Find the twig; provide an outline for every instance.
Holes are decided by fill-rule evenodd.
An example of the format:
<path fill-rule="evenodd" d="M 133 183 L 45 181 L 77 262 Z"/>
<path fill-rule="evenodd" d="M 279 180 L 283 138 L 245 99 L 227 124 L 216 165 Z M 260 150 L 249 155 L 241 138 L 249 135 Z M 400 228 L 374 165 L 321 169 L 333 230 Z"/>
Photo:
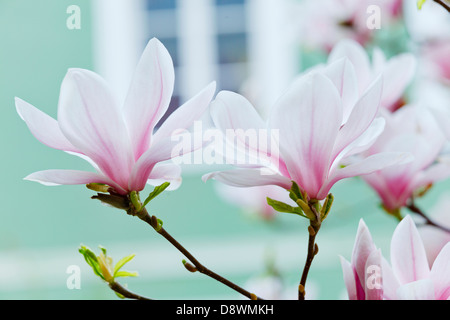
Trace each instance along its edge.
<path fill-rule="evenodd" d="M 157 217 L 149 215 L 145 208 L 138 215 L 139 218 L 147 223 L 174 246 L 176 248 L 194 265 L 197 271 L 210 277 L 222 283 L 243 295 L 252 300 L 264 300 L 254 294 L 249 292 L 205 267 L 186 249 L 165 230 L 158 222 Z"/>
<path fill-rule="evenodd" d="M 153 300 L 134 293 L 129 291 L 123 287 L 123 286 L 116 282 L 112 282 L 114 283 L 110 283 L 109 286 L 112 290 L 126 298 L 130 299 L 139 300 Z"/>
<path fill-rule="evenodd" d="M 321 220 L 320 215 L 314 207 L 310 205 L 311 210 L 313 211 L 316 216 L 316 219 L 310 221 L 310 225 L 308 227 L 309 236 L 308 245 L 308 251 L 306 260 L 302 275 L 298 289 L 298 300 L 305 300 L 305 294 L 306 294 L 305 290 L 307 277 L 312 264 L 313 260 L 315 256 L 318 252 L 318 247 L 315 241 L 318 232 L 321 226 Z"/>
<path fill-rule="evenodd" d="M 413 200 L 411 200 L 407 206 L 408 209 L 413 212 L 425 219 L 425 224 L 428 225 L 438 228 L 446 232 L 450 233 L 450 229 L 440 225 L 436 223 L 429 218 L 427 216 L 421 209 L 416 206 Z"/>
<path fill-rule="evenodd" d="M 439 0 L 434 0 L 434 2 L 438 3 L 440 5 L 444 8 L 450 13 L 450 7 L 446 5 L 443 1 Z"/>

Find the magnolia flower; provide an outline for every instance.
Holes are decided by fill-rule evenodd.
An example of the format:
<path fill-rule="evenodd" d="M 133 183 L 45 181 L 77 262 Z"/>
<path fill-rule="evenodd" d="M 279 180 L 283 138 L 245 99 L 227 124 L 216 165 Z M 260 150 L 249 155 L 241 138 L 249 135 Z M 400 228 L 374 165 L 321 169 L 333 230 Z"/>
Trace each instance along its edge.
<path fill-rule="evenodd" d="M 450 85 L 450 61 L 449 57 L 450 49 L 450 41 L 448 38 L 447 40 L 439 41 L 428 43 L 423 45 L 421 55 L 423 61 L 423 65 L 424 73 L 434 79 L 441 81 L 445 84 Z"/>
<path fill-rule="evenodd" d="M 378 194 L 384 206 L 388 211 L 393 212 L 406 205 L 409 199 L 429 185 L 450 175 L 450 165 L 443 162 L 436 161 L 446 142 L 444 134 L 440 129 L 431 113 L 426 109 L 410 105 L 402 108 L 392 114 L 385 112 L 386 126 L 384 131 L 373 145 L 366 151 L 365 155 L 375 154 L 394 150 L 408 152 L 414 156 L 414 161 L 392 166 L 362 177 Z"/>
<path fill-rule="evenodd" d="M 260 148 L 266 144 L 250 144 L 245 136 L 238 137 L 238 145 L 244 146 L 251 154 L 263 160 L 253 166 L 249 165 L 237 170 L 210 173 L 204 176 L 203 180 L 215 179 L 227 184 L 242 187 L 269 185 L 277 185 L 289 190 L 294 180 L 311 199 L 322 200 L 327 196 L 332 186 L 341 179 L 370 173 L 397 162 L 411 160 L 408 156 L 402 153 L 376 154 L 341 169 L 340 163 L 347 158 L 369 148 L 384 128 L 384 119 L 375 119 L 378 112 L 383 81 L 379 78 L 359 97 L 356 74 L 352 64 L 346 59 L 340 59 L 322 68 L 314 69 L 297 79 L 280 98 L 273 108 L 268 121 L 264 121 L 245 98 L 235 93 L 224 91 L 220 92 L 211 106 L 211 114 L 216 127 L 223 132 L 231 130 L 279 132 L 279 144 L 276 149 Z"/>
<path fill-rule="evenodd" d="M 341 257 L 342 268 L 349 299 L 354 300 L 364 300 L 368 299 L 381 300 L 445 300 L 450 298 L 450 272 L 448 272 L 450 265 L 450 242 L 442 249 L 430 269 L 422 240 L 416 227 L 411 217 L 407 215 L 397 226 L 392 237 L 390 250 L 391 254 L 391 265 L 382 256 L 380 250 L 375 247 L 369 230 L 361 219 L 359 226 L 353 250 L 351 263 Z"/>
<path fill-rule="evenodd" d="M 329 56 L 330 62 L 346 57 L 353 63 L 356 73 L 358 84 L 360 94 L 366 90 L 378 76 L 382 75 L 383 79 L 383 87 L 381 101 L 381 107 L 393 111 L 402 103 L 401 101 L 407 87 L 411 82 L 415 74 L 416 64 L 416 58 L 410 53 L 403 53 L 393 57 L 389 61 L 378 47 L 373 50 L 372 63 L 370 60 L 367 52 L 361 45 L 354 41 L 348 39 L 340 42 L 334 47 Z"/>
<path fill-rule="evenodd" d="M 395 23 L 401 16 L 402 0 L 324 0 L 320 1 L 312 0 L 306 0 L 299 3 L 299 19 L 302 42 L 306 47 L 317 49 L 321 49 L 328 52 L 342 39 L 351 39 L 363 45 L 371 41 L 377 29 L 368 27 L 374 22 L 379 22 L 381 27 L 385 28 Z M 377 9 L 379 9 L 379 19 L 377 20 Z"/>
<path fill-rule="evenodd" d="M 173 144 L 171 136 L 174 131 L 187 128 L 205 112 L 213 96 L 215 89 L 215 82 L 209 85 L 198 94 L 170 115 L 155 133 L 156 125 L 166 112 L 172 95 L 174 83 L 174 70 L 172 60 L 166 48 L 156 39 L 151 39 L 145 49 L 137 67 L 126 98 L 123 107 L 119 106 L 104 80 L 94 72 L 81 69 L 70 69 L 62 82 L 58 108 L 58 121 L 52 118 L 23 100 L 16 98 L 17 111 L 35 137 L 44 144 L 50 147 L 71 153 L 89 161 L 97 171 L 91 172 L 68 170 L 50 170 L 35 172 L 24 179 L 40 182 L 45 185 L 62 185 L 97 183 L 105 184 L 113 188 L 116 193 L 124 195 L 132 191 L 141 191 L 147 182 L 157 185 L 164 181 L 172 182 L 172 189 L 180 184 L 180 168 L 174 163 L 160 163 L 171 158 Z"/>

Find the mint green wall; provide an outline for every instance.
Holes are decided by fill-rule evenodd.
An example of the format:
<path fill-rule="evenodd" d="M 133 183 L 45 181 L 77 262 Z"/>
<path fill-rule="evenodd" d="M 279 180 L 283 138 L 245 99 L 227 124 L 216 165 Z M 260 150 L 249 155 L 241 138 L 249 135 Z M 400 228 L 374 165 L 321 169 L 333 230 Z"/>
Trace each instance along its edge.
<path fill-rule="evenodd" d="M 42 145 L 33 137 L 15 111 L 14 97 L 18 96 L 52 116 L 56 116 L 59 87 L 67 69 L 71 67 L 92 68 L 92 30 L 90 1 L 44 0 L 0 0 L 0 106 L 2 111 L 0 119 L 1 131 L 0 140 L 1 150 L 0 165 L 2 173 L 0 187 L 0 257 L 10 254 L 19 260 L 21 254 L 32 253 L 34 261 L 39 261 L 41 253 L 49 249 L 67 248 L 70 258 L 68 264 L 85 264 L 77 249 L 81 242 L 96 249 L 97 245 L 114 245 L 122 241 L 148 247 L 148 254 L 151 258 L 153 248 L 174 253 L 174 249 L 143 223 L 119 211 L 102 206 L 99 202 L 90 200 L 91 192 L 82 186 L 45 187 L 39 184 L 22 180 L 27 175 L 35 171 L 47 169 L 89 169 L 88 165 L 79 159 Z M 165 193 L 154 202 L 150 210 L 163 220 L 165 228 L 182 242 L 187 241 L 204 242 L 242 238 L 270 247 L 270 239 L 289 234 L 298 235 L 299 242 L 307 240 L 306 221 L 295 216 L 281 215 L 273 225 L 246 217 L 235 208 L 219 199 L 215 193 L 212 182 L 203 183 L 198 175 L 187 175 L 179 191 Z M 320 284 L 321 298 L 337 298 L 343 289 L 338 253 L 349 259 L 359 219 L 364 217 L 380 246 L 387 250 L 390 236 L 395 227 L 395 221 L 379 209 L 374 195 L 358 178 L 338 185 L 333 189 L 336 199 L 335 205 L 318 238 L 321 254 L 330 256 L 331 263 L 312 268 L 311 279 Z M 157 299 L 185 298 L 227 295 L 231 292 L 219 284 L 200 275 L 191 275 L 180 265 L 183 258 L 180 254 L 173 264 L 179 264 L 178 279 L 171 281 L 161 281 L 157 274 L 146 274 L 145 268 L 139 271 L 147 280 L 132 279 L 126 281 L 131 289 Z M 64 280 L 50 289 L 37 278 L 18 289 L 0 284 L 0 299 L 78 299 L 85 298 L 114 299 L 115 297 L 100 280 L 91 281 L 80 290 L 67 290 Z M 79 5 L 82 13 L 81 30 L 67 30 L 66 25 L 66 8 L 73 3 Z M 298 256 L 298 268 L 283 270 L 283 260 L 276 261 L 290 282 L 296 284 L 307 252 L 299 250 L 291 254 Z M 251 274 L 232 274 L 232 280 L 242 284 Z M 333 239 L 348 239 L 349 247 L 335 247 Z M 434 189 L 425 202 L 429 206 L 437 197 L 439 189 Z M 256 264 L 250 267 L 256 275 L 264 269 Z M 60 268 L 53 271 L 63 279 L 65 270 Z M 95 277 L 90 273 L 83 273 L 83 279 Z M 200 259 L 208 266 L 208 255 Z M 239 264 L 240 257 L 229 257 Z M 439 188 L 443 190 L 447 185 L 442 183 Z M 189 249 L 196 255 L 196 247 Z M 155 257 L 154 265 L 159 266 Z M 135 252 L 131 246 L 129 253 Z"/>

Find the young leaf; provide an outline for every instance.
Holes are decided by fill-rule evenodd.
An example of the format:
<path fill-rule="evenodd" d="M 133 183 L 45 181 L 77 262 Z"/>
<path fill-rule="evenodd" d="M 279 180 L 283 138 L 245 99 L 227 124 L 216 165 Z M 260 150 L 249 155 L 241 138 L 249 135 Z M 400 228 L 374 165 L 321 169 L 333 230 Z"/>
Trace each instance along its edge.
<path fill-rule="evenodd" d="M 138 272 L 122 271 L 118 271 L 115 275 L 114 277 L 116 278 L 121 277 L 136 277 L 138 276 Z"/>
<path fill-rule="evenodd" d="M 293 207 L 285 203 L 267 197 L 267 203 L 275 210 L 279 212 L 289 213 L 296 214 L 301 216 L 306 217 L 303 213 L 300 207 Z"/>
<path fill-rule="evenodd" d="M 131 254 L 131 255 L 125 257 L 118 261 L 114 268 L 114 277 L 116 277 L 120 269 L 127 263 L 132 260 L 135 256 L 135 254 Z"/>
<path fill-rule="evenodd" d="M 153 199 L 165 190 L 170 184 L 169 182 L 166 182 L 154 188 L 154 189 L 149 195 L 145 201 L 144 200 L 143 207 L 144 207 Z"/>

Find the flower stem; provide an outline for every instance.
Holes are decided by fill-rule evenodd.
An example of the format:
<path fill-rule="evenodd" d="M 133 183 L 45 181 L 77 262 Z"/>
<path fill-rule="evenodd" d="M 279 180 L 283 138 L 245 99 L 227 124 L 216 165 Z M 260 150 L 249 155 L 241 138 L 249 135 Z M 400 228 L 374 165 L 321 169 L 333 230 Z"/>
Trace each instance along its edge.
<path fill-rule="evenodd" d="M 315 241 L 317 234 L 320 229 L 321 225 L 321 220 L 320 215 L 317 211 L 315 207 L 310 205 L 311 209 L 317 218 L 314 220 L 310 220 L 310 224 L 308 227 L 309 236 L 308 245 L 308 251 L 306 260 L 305 264 L 298 289 L 298 300 L 305 300 L 305 296 L 306 294 L 305 290 L 307 277 L 312 264 L 313 260 L 315 256 L 318 252 L 318 246 Z"/>
<path fill-rule="evenodd" d="M 139 300 L 153 300 L 142 296 L 141 296 L 129 291 L 123 287 L 123 286 L 116 282 L 113 282 L 109 284 L 109 286 L 112 290 L 126 298 L 130 299 Z"/>
<path fill-rule="evenodd" d="M 186 249 L 164 229 L 158 222 L 157 218 L 154 216 L 150 216 L 145 208 L 144 208 L 138 216 L 142 220 L 149 224 L 156 231 L 173 245 L 179 251 L 194 265 L 196 269 L 194 272 L 197 271 L 210 277 L 224 284 L 234 290 L 238 292 L 248 298 L 252 300 L 264 300 L 249 292 L 205 267 Z"/>

